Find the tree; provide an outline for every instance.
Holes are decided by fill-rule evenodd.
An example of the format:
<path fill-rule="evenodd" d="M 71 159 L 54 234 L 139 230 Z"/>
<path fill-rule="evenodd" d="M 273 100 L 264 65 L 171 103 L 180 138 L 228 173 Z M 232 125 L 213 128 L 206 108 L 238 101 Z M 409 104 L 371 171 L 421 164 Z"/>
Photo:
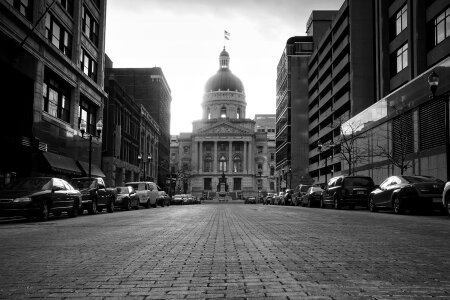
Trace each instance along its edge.
<path fill-rule="evenodd" d="M 392 164 L 400 169 L 401 176 L 413 164 L 410 155 L 414 152 L 413 118 L 411 111 L 404 112 L 397 108 L 398 116 L 392 119 L 392 128 L 391 133 L 386 136 L 387 145 L 377 145 L 377 154 L 382 157 L 387 159 Z M 392 148 L 389 147 L 389 141 L 392 141 Z"/>
<path fill-rule="evenodd" d="M 364 124 L 357 120 L 351 120 L 347 121 L 342 117 L 334 121 L 339 123 L 339 129 L 340 135 L 335 139 L 334 143 L 338 150 L 338 156 L 347 164 L 348 168 L 348 175 L 352 175 L 355 173 L 355 169 L 358 164 L 367 161 L 368 155 L 368 146 L 363 142 L 367 142 L 367 138 L 366 134 L 360 132 Z"/>

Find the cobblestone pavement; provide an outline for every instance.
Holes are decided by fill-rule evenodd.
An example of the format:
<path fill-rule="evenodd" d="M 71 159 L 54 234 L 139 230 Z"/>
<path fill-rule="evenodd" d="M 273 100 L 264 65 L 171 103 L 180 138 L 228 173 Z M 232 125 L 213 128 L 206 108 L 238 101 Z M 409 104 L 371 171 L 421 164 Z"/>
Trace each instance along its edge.
<path fill-rule="evenodd" d="M 53 218 L 47 222 L 7 221 L 0 224 L 0 299 L 43 298 L 69 298 L 204 299 L 215 298 L 332 299 L 450 299 L 450 220 L 445 216 L 420 216 L 414 215 L 398 216 L 391 213 L 371 213 L 365 210 L 339 210 L 312 208 L 227 204 L 179 206 L 69 218 L 65 217 Z"/>

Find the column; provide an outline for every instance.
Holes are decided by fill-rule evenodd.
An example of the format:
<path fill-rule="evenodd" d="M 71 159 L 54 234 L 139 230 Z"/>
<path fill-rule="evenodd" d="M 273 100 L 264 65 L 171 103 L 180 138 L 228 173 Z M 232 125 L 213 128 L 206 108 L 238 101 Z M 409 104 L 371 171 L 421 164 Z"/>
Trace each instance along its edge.
<path fill-rule="evenodd" d="M 243 159 L 243 171 L 244 173 L 248 173 L 247 160 L 247 141 L 244 141 Z"/>
<path fill-rule="evenodd" d="M 232 173 L 233 172 L 232 157 L 232 141 L 229 141 L 229 158 L 228 163 L 229 161 L 228 165 L 229 165 L 228 169 L 229 173 Z"/>
<path fill-rule="evenodd" d="M 195 172 L 196 172 L 198 167 L 197 152 L 197 143 L 194 139 L 194 142 L 192 144 L 192 150 L 191 154 L 192 164 L 194 167 L 192 170 Z"/>
<path fill-rule="evenodd" d="M 202 173 L 203 171 L 203 142 L 201 141 L 198 143 L 200 144 L 199 155 L 199 173 Z"/>
<path fill-rule="evenodd" d="M 248 169 L 251 174 L 254 174 L 253 167 L 254 164 L 253 153 L 252 140 L 251 142 L 250 140 L 248 149 L 249 155 L 249 160 Z"/>
<path fill-rule="evenodd" d="M 217 143 L 219 142 L 215 141 L 214 142 L 214 148 L 213 165 L 213 172 L 216 173 L 218 172 L 217 163 L 218 165 L 217 149 Z"/>

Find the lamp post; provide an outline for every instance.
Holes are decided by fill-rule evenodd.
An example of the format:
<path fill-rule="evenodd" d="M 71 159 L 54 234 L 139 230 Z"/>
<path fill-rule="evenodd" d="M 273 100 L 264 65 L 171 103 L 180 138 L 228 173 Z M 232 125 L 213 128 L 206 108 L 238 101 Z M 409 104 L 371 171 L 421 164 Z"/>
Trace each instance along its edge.
<path fill-rule="evenodd" d="M 324 149 L 327 150 L 331 148 L 332 154 L 331 158 L 333 155 L 335 145 L 333 141 L 331 141 L 327 144 L 323 144 L 318 141 L 318 145 L 317 146 L 320 154 L 319 158 L 323 157 L 322 156 L 322 152 Z M 329 157 L 327 154 L 325 157 L 325 184 L 327 184 L 327 175 L 328 169 L 327 171 L 328 166 L 327 162 Z M 319 175 L 320 177 L 320 174 Z"/>
<path fill-rule="evenodd" d="M 448 95 L 444 95 L 442 100 L 444 101 L 445 105 L 445 139 L 446 161 L 446 165 L 447 181 L 450 181 L 450 139 L 449 134 L 450 136 L 450 130 L 449 125 L 450 127 L 449 103 L 449 99 Z M 436 93 L 439 83 L 439 75 L 433 70 L 428 77 L 428 82 L 431 93 L 430 99 L 435 99 Z"/>
<path fill-rule="evenodd" d="M 292 185 L 292 168 L 289 166 L 288 170 L 289 178 L 290 179 L 289 182 L 289 189 L 291 189 Z"/>
<path fill-rule="evenodd" d="M 96 129 L 97 135 L 95 136 L 91 134 L 90 133 L 88 138 L 89 140 L 89 160 L 88 175 L 89 179 L 91 177 L 92 157 L 92 137 L 100 138 L 103 126 L 103 122 L 100 120 L 99 120 L 96 125 Z M 80 125 L 80 129 L 82 136 L 82 138 L 85 138 L 84 135 L 86 133 L 87 125 L 86 121 L 83 119 L 81 119 Z"/>
<path fill-rule="evenodd" d="M 258 172 L 259 176 L 258 189 L 258 202 L 260 202 L 260 190 L 262 183 L 262 172 L 260 169 Z"/>
<path fill-rule="evenodd" d="M 152 156 L 149 154 L 147 155 L 147 159 L 146 161 L 142 161 L 143 163 L 143 179 L 141 180 L 146 181 L 146 166 L 147 162 L 152 160 Z M 141 161 L 143 156 L 142 155 L 140 152 L 138 155 L 138 159 L 139 165 Z"/>

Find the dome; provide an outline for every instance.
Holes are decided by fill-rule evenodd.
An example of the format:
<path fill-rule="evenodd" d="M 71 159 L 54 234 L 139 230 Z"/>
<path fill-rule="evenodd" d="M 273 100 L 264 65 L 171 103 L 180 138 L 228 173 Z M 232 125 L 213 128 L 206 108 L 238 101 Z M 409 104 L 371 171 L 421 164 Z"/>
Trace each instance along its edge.
<path fill-rule="evenodd" d="M 211 77 L 207 82 L 205 86 L 205 92 L 207 93 L 213 91 L 237 91 L 244 94 L 244 87 L 240 79 L 231 72 L 229 68 L 229 62 L 230 58 L 229 53 L 224 48 L 219 56 L 219 69 L 216 74 Z"/>
<path fill-rule="evenodd" d="M 222 68 L 214 75 L 208 80 L 205 86 L 205 92 L 216 91 L 236 91 L 244 93 L 244 87 L 241 80 L 236 76 L 227 68 Z"/>

